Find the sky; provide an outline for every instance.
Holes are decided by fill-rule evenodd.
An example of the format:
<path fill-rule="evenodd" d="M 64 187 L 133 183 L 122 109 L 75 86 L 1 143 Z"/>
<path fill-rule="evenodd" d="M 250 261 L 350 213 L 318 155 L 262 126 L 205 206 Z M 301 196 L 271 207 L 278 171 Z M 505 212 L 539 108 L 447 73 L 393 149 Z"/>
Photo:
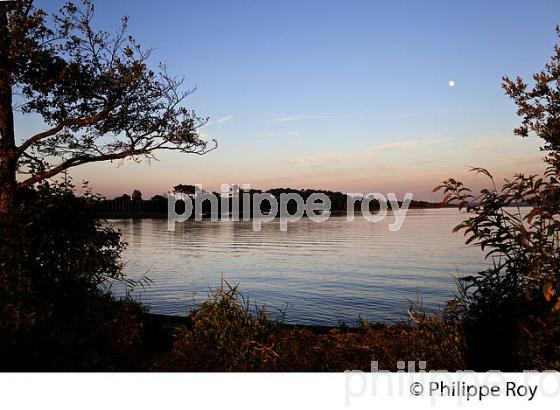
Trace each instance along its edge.
<path fill-rule="evenodd" d="M 71 172 L 73 178 L 89 180 L 95 190 L 109 197 L 139 189 L 147 196 L 166 192 L 178 183 L 201 184 L 205 190 L 218 190 L 221 184 L 250 184 L 254 188 L 288 187 L 338 190 L 344 192 L 414 193 L 415 199 L 436 200 L 442 196 L 431 192 L 433 187 L 446 177 L 456 177 L 481 188 L 487 181 L 468 175 L 467 166 L 484 166 L 500 178 L 519 172 L 539 172 L 543 167 L 537 138 L 522 139 L 511 132 L 519 123 L 514 106 L 500 87 L 502 75 L 529 77 L 544 67 L 558 39 L 553 28 L 560 23 L 560 4 L 557 0 L 515 1 L 329 1 L 200 0 L 196 1 L 96 0 L 96 26 L 115 30 L 121 16 L 128 15 L 130 32 L 146 48 L 154 48 L 153 63 L 164 62 L 171 73 L 185 77 L 185 86 L 198 88 L 185 102 L 186 106 L 211 121 L 200 131 L 205 138 L 217 138 L 220 148 L 202 157 L 168 152 L 158 155 L 159 161 L 149 163 L 107 163 L 83 166 Z M 23 134 L 45 127 L 34 119 L 17 117 L 16 130 Z M 63 1 L 36 1 L 37 5 L 51 11 Z"/>

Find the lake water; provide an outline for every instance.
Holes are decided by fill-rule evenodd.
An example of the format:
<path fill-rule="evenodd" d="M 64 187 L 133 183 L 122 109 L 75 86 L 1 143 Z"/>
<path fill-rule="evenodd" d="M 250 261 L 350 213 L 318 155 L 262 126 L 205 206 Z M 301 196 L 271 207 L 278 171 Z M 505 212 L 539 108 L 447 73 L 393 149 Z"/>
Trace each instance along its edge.
<path fill-rule="evenodd" d="M 465 246 L 462 234 L 452 234 L 451 229 L 464 218 L 454 209 L 410 210 L 399 232 L 390 232 L 388 226 L 395 218 L 389 213 L 384 221 L 372 224 L 359 216 L 351 223 L 343 216 L 333 216 L 325 222 L 318 223 L 305 219 L 288 225 L 287 232 L 280 232 L 278 221 L 264 223 L 260 232 L 253 231 L 251 222 L 215 222 L 209 221 L 178 223 L 174 232 L 167 231 L 167 220 L 150 219 L 134 220 L 111 220 L 111 224 L 120 229 L 129 245 L 124 254 L 125 271 L 130 278 L 138 278 L 145 274 L 155 283 L 144 290 L 138 289 L 133 293 L 150 306 L 153 313 L 183 315 L 194 305 L 207 298 L 209 291 L 218 287 L 223 277 L 231 284 L 238 284 L 242 294 L 254 304 L 265 307 L 273 318 L 283 317 L 289 323 L 336 325 L 343 321 L 348 325 L 355 325 L 360 317 L 375 322 L 390 322 L 402 318 L 410 301 L 421 301 L 427 309 L 440 309 L 456 290 L 453 276 L 475 273 L 487 266 L 479 248 Z"/>

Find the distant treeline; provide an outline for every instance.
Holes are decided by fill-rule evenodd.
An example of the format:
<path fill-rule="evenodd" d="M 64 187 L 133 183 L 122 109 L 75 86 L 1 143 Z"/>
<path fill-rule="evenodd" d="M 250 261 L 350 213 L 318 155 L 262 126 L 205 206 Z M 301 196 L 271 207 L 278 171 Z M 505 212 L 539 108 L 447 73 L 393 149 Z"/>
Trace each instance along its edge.
<path fill-rule="evenodd" d="M 156 195 L 148 199 L 143 199 L 142 194 L 139 190 L 134 190 L 131 195 L 124 194 L 113 199 L 104 199 L 97 205 L 100 216 L 109 218 L 158 217 L 166 217 L 168 210 L 168 199 L 166 195 Z M 252 215 L 253 195 L 257 194 L 268 193 L 275 197 L 278 202 L 281 194 L 296 193 L 306 201 L 312 193 L 322 193 L 328 196 L 331 202 L 331 213 L 346 213 L 349 202 L 349 198 L 347 194 L 325 190 L 321 190 L 282 188 L 276 188 L 265 191 L 259 190 L 240 191 L 238 196 L 240 216 L 247 214 Z M 209 192 L 201 191 L 207 196 L 212 195 L 216 197 L 217 213 L 221 214 L 227 210 L 233 210 L 233 196 L 226 193 L 227 204 L 225 209 L 223 194 L 218 192 Z M 408 208 L 441 208 L 450 206 L 439 203 L 412 200 Z M 174 187 L 172 192 L 186 194 L 194 198 L 195 192 L 195 186 L 182 184 Z M 212 209 L 211 200 L 204 200 L 202 207 L 203 216 L 210 216 Z M 184 203 L 178 200 L 175 206 L 176 212 L 180 214 L 184 212 Z M 261 203 L 261 212 L 268 212 L 271 204 L 266 200 Z M 288 209 L 291 213 L 295 212 L 296 203 L 291 200 L 288 204 Z M 379 208 L 378 202 L 374 200 L 370 204 L 370 210 L 374 211 Z M 354 207 L 355 211 L 360 211 L 360 201 L 354 201 Z M 244 202 L 244 196 L 249 196 L 249 201 Z M 248 203 L 249 209 L 244 209 L 244 204 Z"/>

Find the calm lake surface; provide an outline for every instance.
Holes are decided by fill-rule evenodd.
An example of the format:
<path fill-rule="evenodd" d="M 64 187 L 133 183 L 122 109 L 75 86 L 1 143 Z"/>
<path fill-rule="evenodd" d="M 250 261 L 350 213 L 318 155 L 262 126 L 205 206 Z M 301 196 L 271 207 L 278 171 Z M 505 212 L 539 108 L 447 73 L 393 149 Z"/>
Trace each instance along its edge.
<path fill-rule="evenodd" d="M 336 325 L 343 321 L 350 326 L 355 325 L 360 317 L 374 322 L 390 322 L 402 318 L 410 301 L 421 301 L 427 309 L 440 309 L 456 290 L 453 275 L 464 275 L 476 272 L 487 266 L 479 249 L 465 246 L 462 234 L 452 234 L 451 229 L 464 218 L 454 209 L 429 209 L 425 210 L 409 210 L 400 232 L 390 232 L 387 226 L 395 221 L 391 212 L 383 222 L 371 223 L 357 215 L 355 221 L 349 223 L 344 216 L 333 216 L 326 222 L 318 223 L 305 219 L 288 225 L 288 232 L 280 232 L 278 221 L 264 223 L 260 232 L 253 232 L 251 222 L 215 222 L 209 221 L 177 223 L 175 232 L 167 232 L 167 220 L 150 219 L 134 220 L 110 220 L 111 224 L 120 229 L 129 245 L 124 254 L 126 276 L 136 279 L 146 274 L 154 283 L 144 290 L 137 288 L 132 295 L 148 304 L 154 313 L 183 315 L 196 304 L 206 299 L 210 290 L 219 287 L 222 277 L 231 284 L 239 284 L 240 292 L 254 304 L 265 307 L 273 318 L 282 318 L 289 323 Z M 122 294 L 122 288 L 115 286 L 115 294 Z"/>

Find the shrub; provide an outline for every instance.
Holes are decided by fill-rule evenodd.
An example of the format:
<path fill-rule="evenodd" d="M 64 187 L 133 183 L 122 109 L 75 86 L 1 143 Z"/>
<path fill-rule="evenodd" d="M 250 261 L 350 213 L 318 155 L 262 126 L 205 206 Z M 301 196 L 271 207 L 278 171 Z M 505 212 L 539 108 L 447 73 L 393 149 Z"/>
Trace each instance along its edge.
<path fill-rule="evenodd" d="M 240 371 L 255 370 L 262 367 L 262 363 L 267 361 L 269 354 L 275 354 L 264 344 L 271 325 L 266 319 L 263 309 L 255 309 L 256 316 L 252 314 L 248 304 L 244 302 L 236 287 L 230 287 L 225 289 L 222 287 L 202 305 L 188 315 L 191 328 L 181 334 L 172 349 L 171 353 L 158 362 L 157 368 L 168 370 L 199 371 Z"/>
<path fill-rule="evenodd" d="M 121 240 L 118 232 L 98 221 L 93 211 L 93 204 L 98 198 L 86 190 L 83 196 L 77 198 L 69 184 L 44 184 L 20 194 L 18 209 L 1 217 L 0 231 L 0 365 L 3 370 L 75 370 L 120 368 L 140 346 L 143 307 L 130 300 L 119 302 L 113 299 L 105 286 L 110 279 L 122 279 L 122 266 L 118 258 L 125 245 Z"/>
<path fill-rule="evenodd" d="M 467 347 L 467 363 L 475 370 L 499 369 L 504 370 L 541 369 L 560 368 L 560 352 L 559 345 L 560 303 L 558 298 L 560 263 L 560 211 L 560 187 L 556 170 L 550 166 L 544 177 L 518 175 L 511 181 L 507 181 L 500 189 L 496 187 L 483 191 L 476 197 L 458 181 L 447 180 L 444 189 L 447 194 L 446 200 L 455 202 L 470 215 L 455 231 L 464 231 L 468 243 L 478 245 L 493 262 L 493 266 L 475 275 L 461 278 L 461 292 L 458 298 L 461 324 Z M 491 174 L 482 168 L 473 171 L 485 173 L 493 182 Z M 527 204 L 530 208 L 524 211 L 518 204 Z"/>

